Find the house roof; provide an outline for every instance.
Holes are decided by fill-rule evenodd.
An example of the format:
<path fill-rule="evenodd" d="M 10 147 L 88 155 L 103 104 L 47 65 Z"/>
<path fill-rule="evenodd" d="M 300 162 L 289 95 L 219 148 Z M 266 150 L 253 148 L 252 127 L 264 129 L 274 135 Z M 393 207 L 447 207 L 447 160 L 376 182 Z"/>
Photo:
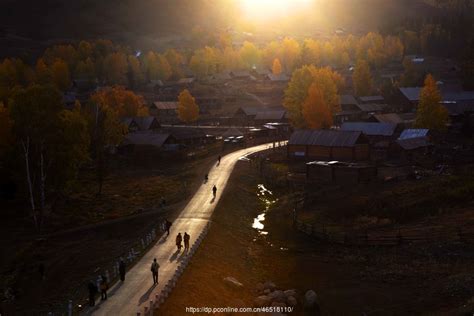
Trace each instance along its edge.
<path fill-rule="evenodd" d="M 374 114 L 373 117 L 378 121 L 382 123 L 389 123 L 396 124 L 403 123 L 404 120 L 401 118 L 399 114 L 395 113 L 388 113 L 384 114 Z"/>
<path fill-rule="evenodd" d="M 238 136 L 242 136 L 244 135 L 239 129 L 235 128 L 229 128 L 229 129 L 225 131 L 222 135 L 223 137 Z"/>
<path fill-rule="evenodd" d="M 358 104 L 356 105 L 361 111 L 366 112 L 379 112 L 384 111 L 387 107 L 387 105 L 383 104 L 379 104 L 369 103 L 367 104 Z"/>
<path fill-rule="evenodd" d="M 203 130 L 198 128 L 176 127 L 170 127 L 165 129 L 166 133 L 168 133 L 172 135 L 176 140 L 180 141 L 193 139 L 202 138 L 206 137 L 206 134 L 202 131 Z"/>
<path fill-rule="evenodd" d="M 420 93 L 422 88 L 420 87 L 402 87 L 398 89 L 400 90 L 400 92 L 410 101 L 414 102 L 419 100 Z"/>
<path fill-rule="evenodd" d="M 448 101 L 474 101 L 474 91 L 463 91 L 459 92 L 455 92 L 447 93 L 443 94 L 443 100 Z"/>
<path fill-rule="evenodd" d="M 177 83 L 180 84 L 189 84 L 194 82 L 195 80 L 195 78 L 182 78 L 178 80 Z"/>
<path fill-rule="evenodd" d="M 236 70 L 238 71 L 233 71 L 229 74 L 231 74 L 231 76 L 239 78 L 246 78 L 251 77 L 251 75 L 248 71 L 244 70 Z"/>
<path fill-rule="evenodd" d="M 156 108 L 160 110 L 176 110 L 178 107 L 178 102 L 168 101 L 158 101 L 153 103 Z"/>
<path fill-rule="evenodd" d="M 212 78 L 216 80 L 222 80 L 220 81 L 229 80 L 232 78 L 228 72 L 222 72 L 224 73 L 219 73 L 212 75 Z"/>
<path fill-rule="evenodd" d="M 377 95 L 373 95 L 375 96 L 365 96 L 359 97 L 359 100 L 362 102 L 367 103 L 384 102 L 385 102 L 385 100 L 383 96 Z"/>
<path fill-rule="evenodd" d="M 385 123 L 363 122 L 346 122 L 341 125 L 341 130 L 346 131 L 362 131 L 365 135 L 374 136 L 392 136 L 396 128 L 396 124 L 390 123 Z"/>
<path fill-rule="evenodd" d="M 397 140 L 397 144 L 402 148 L 405 150 L 411 150 L 423 147 L 427 147 L 432 145 L 431 144 L 426 138 L 427 137 L 419 137 L 417 138 L 412 138 Z"/>
<path fill-rule="evenodd" d="M 400 140 L 407 139 L 416 138 L 427 137 L 429 132 L 429 129 L 406 129 L 404 130 L 403 130 L 398 139 Z"/>
<path fill-rule="evenodd" d="M 343 105 L 345 104 L 350 105 L 357 105 L 358 103 L 354 96 L 352 95 L 340 95 L 340 104 Z"/>
<path fill-rule="evenodd" d="M 289 81 L 289 77 L 285 74 L 282 74 L 276 75 L 272 73 L 268 74 L 267 73 L 267 78 L 272 81 Z"/>
<path fill-rule="evenodd" d="M 286 111 L 284 110 L 262 110 L 264 111 L 259 111 L 256 113 L 255 120 L 280 120 L 284 118 L 286 113 Z"/>
<path fill-rule="evenodd" d="M 361 132 L 346 131 L 326 130 L 298 130 L 293 132 L 289 140 L 289 145 L 311 145 L 333 147 L 354 147 L 358 140 L 361 135 Z"/>
<path fill-rule="evenodd" d="M 154 116 L 146 116 L 144 117 L 126 117 L 121 119 L 122 123 L 128 126 L 134 122 L 138 127 L 140 131 L 149 130 L 154 122 L 155 123 L 159 125 L 159 124 Z"/>
<path fill-rule="evenodd" d="M 162 147 L 165 142 L 170 138 L 170 134 L 166 133 L 155 133 L 146 131 L 148 132 L 140 132 L 130 133 L 125 136 L 122 145 L 148 145 L 156 147 Z"/>
<path fill-rule="evenodd" d="M 243 106 L 238 109 L 238 111 L 240 110 L 244 112 L 246 116 L 255 116 L 258 112 L 262 110 L 262 107 L 248 106 Z"/>
<path fill-rule="evenodd" d="M 270 70 L 263 68 L 257 68 L 256 70 L 255 68 L 255 73 L 257 73 L 259 75 L 263 76 L 267 75 L 271 73 Z"/>

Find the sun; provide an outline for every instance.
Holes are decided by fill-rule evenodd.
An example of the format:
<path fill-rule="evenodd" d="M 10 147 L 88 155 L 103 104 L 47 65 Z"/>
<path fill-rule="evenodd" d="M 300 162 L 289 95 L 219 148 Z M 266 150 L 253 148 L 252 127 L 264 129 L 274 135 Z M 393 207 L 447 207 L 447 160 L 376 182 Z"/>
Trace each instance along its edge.
<path fill-rule="evenodd" d="M 282 17 L 287 16 L 299 10 L 303 9 L 308 6 L 316 0 L 240 0 L 241 4 L 242 12 L 247 18 L 254 19 L 264 20 L 269 18 Z"/>

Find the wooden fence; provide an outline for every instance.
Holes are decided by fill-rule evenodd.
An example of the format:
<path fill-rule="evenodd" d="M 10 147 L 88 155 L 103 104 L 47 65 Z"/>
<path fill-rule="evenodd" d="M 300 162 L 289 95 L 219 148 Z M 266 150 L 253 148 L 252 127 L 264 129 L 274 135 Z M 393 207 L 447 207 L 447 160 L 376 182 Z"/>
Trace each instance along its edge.
<path fill-rule="evenodd" d="M 452 241 L 469 243 L 474 241 L 474 227 L 461 227 L 457 228 L 445 227 L 441 227 L 438 229 L 427 230 L 420 229 L 416 230 L 402 229 L 395 231 L 375 231 L 371 232 L 349 231 L 345 231 L 339 228 L 311 224 L 295 219 L 294 224 L 295 229 L 313 238 L 327 242 L 340 244 L 364 246 L 395 246 L 404 244 L 408 244 L 428 242 L 439 242 Z"/>

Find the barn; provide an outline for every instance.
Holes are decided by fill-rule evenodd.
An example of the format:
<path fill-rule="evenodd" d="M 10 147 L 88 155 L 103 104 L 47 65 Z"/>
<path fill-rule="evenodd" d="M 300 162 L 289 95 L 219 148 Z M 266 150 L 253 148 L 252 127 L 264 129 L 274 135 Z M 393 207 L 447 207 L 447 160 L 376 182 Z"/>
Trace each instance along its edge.
<path fill-rule="evenodd" d="M 364 161 L 369 159 L 369 143 L 367 138 L 359 131 L 322 130 L 296 130 L 290 137 L 287 148 L 287 154 L 289 158 L 317 159 L 322 160 L 357 161 Z"/>

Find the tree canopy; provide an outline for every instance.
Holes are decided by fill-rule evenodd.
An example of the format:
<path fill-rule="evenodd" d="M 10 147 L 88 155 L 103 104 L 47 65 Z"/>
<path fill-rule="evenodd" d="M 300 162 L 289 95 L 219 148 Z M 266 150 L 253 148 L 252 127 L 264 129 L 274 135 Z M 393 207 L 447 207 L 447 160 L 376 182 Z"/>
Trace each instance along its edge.
<path fill-rule="evenodd" d="M 180 120 L 186 123 L 194 122 L 198 118 L 199 114 L 199 108 L 195 101 L 194 97 L 191 94 L 186 88 L 178 95 L 178 116 Z"/>
<path fill-rule="evenodd" d="M 424 86 L 420 93 L 420 98 L 416 114 L 416 118 L 415 125 L 420 128 L 426 128 L 434 130 L 445 130 L 449 119 L 449 116 L 446 108 L 440 103 L 442 99 L 439 91 L 437 87 L 436 82 L 430 73 L 425 79 Z"/>

